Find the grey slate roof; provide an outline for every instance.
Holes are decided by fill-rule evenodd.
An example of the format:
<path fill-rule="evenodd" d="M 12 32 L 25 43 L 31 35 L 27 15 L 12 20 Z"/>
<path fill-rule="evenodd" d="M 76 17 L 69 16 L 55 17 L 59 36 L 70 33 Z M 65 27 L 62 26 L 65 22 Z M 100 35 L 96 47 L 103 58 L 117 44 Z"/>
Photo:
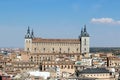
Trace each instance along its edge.
<path fill-rule="evenodd" d="M 86 28 L 86 25 L 84 25 L 84 29 L 81 30 L 81 34 L 80 37 L 89 37 L 89 33 L 88 35 Z"/>
<path fill-rule="evenodd" d="M 79 74 L 89 73 L 93 74 L 92 73 L 94 74 L 95 73 L 110 73 L 109 70 L 108 70 L 105 68 L 88 68 L 86 69 L 85 69 L 79 72 Z"/>

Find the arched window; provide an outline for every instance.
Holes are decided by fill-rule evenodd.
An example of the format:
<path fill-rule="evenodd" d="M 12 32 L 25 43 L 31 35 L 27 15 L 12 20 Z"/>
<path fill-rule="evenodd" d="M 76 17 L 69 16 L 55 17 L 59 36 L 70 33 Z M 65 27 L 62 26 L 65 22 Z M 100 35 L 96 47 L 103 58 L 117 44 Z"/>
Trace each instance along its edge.
<path fill-rule="evenodd" d="M 31 55 L 31 61 L 33 61 L 33 57 Z"/>
<path fill-rule="evenodd" d="M 78 54 L 78 47 L 76 50 Z"/>
<path fill-rule="evenodd" d="M 73 69 L 73 65 L 71 65 L 71 69 Z"/>
<path fill-rule="evenodd" d="M 66 68 L 66 65 L 63 67 Z"/>
<path fill-rule="evenodd" d="M 45 48 L 43 48 L 44 54 L 45 52 Z"/>
<path fill-rule="evenodd" d="M 63 65 L 62 64 L 61 69 L 63 69 Z"/>
<path fill-rule="evenodd" d="M 52 48 L 53 52 L 54 54 L 54 48 Z"/>
<path fill-rule="evenodd" d="M 61 49 L 62 48 L 59 49 L 60 51 L 59 53 L 61 53 Z"/>
<path fill-rule="evenodd" d="M 70 52 L 70 48 L 68 48 L 68 54 Z"/>
<path fill-rule="evenodd" d="M 44 67 L 44 72 L 46 69 L 45 68 L 45 64 Z"/>
<path fill-rule="evenodd" d="M 68 64 L 68 69 L 70 69 L 70 66 Z"/>
<path fill-rule="evenodd" d="M 86 39 L 84 39 L 84 45 L 86 45 Z"/>
<path fill-rule="evenodd" d="M 36 50 L 38 49 L 34 48 L 34 52 L 36 52 Z"/>
<path fill-rule="evenodd" d="M 86 51 L 86 48 L 84 48 L 84 51 Z"/>
<path fill-rule="evenodd" d="M 27 48 L 27 51 L 29 51 L 29 48 Z"/>

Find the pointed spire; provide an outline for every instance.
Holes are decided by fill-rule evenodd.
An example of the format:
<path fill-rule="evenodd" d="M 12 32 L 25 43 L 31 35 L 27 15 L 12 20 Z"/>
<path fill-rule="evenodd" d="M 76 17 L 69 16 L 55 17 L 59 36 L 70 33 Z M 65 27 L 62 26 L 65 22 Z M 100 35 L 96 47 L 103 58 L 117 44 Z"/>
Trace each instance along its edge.
<path fill-rule="evenodd" d="M 81 30 L 81 35 L 79 36 L 83 36 L 84 30 L 83 32 L 83 27 Z"/>
<path fill-rule="evenodd" d="M 33 28 L 31 34 L 34 35 L 34 33 Z"/>
<path fill-rule="evenodd" d="M 34 32 L 32 28 L 31 37 L 32 38 L 34 38 Z"/>
<path fill-rule="evenodd" d="M 81 35 L 83 32 L 83 27 L 81 30 Z"/>
<path fill-rule="evenodd" d="M 28 34 L 30 34 L 30 29 L 28 25 L 27 35 Z"/>
<path fill-rule="evenodd" d="M 82 37 L 89 37 L 89 33 L 88 35 L 86 28 L 86 25 L 83 25 L 85 26 L 81 29 L 81 33 L 79 37 L 81 38 Z"/>
<path fill-rule="evenodd" d="M 31 37 L 30 34 L 30 27 L 28 26 L 27 32 L 25 36 L 25 38 L 30 38 Z"/>
<path fill-rule="evenodd" d="M 84 32 L 88 32 L 86 30 L 86 25 L 84 25 Z"/>

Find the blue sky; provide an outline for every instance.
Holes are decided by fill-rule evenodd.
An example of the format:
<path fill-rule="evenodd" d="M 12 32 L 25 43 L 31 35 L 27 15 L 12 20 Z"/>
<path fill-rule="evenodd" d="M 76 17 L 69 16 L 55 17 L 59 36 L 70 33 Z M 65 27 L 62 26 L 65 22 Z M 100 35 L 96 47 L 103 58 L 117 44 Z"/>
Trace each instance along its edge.
<path fill-rule="evenodd" d="M 120 47 L 120 4 L 120 0 L 0 0 L 0 47 L 24 47 L 24 36 L 26 32 L 28 26 L 30 26 L 30 28 L 34 30 L 35 36 L 39 37 L 48 38 L 76 38 L 80 35 L 81 29 L 84 25 L 85 23 L 87 26 L 87 30 L 91 36 L 90 40 L 91 40 L 90 46 L 93 47 Z"/>

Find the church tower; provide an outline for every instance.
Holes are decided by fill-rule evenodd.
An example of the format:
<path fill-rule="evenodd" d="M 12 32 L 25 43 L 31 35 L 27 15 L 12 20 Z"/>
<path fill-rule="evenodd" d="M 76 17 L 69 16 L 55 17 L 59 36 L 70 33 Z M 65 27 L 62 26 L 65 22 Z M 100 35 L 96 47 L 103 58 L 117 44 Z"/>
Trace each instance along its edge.
<path fill-rule="evenodd" d="M 34 38 L 34 34 L 33 29 L 31 33 L 30 31 L 30 28 L 28 26 L 27 32 L 25 36 L 25 46 L 24 50 L 29 52 L 30 51 L 31 53 L 32 45 L 32 39 Z"/>
<path fill-rule="evenodd" d="M 80 36 L 80 42 L 81 42 L 80 46 L 81 50 L 81 54 L 88 53 L 89 53 L 89 45 L 90 39 L 89 41 L 90 37 L 89 34 L 88 34 L 86 29 L 86 25 L 84 25 L 84 28 L 82 28 Z"/>

